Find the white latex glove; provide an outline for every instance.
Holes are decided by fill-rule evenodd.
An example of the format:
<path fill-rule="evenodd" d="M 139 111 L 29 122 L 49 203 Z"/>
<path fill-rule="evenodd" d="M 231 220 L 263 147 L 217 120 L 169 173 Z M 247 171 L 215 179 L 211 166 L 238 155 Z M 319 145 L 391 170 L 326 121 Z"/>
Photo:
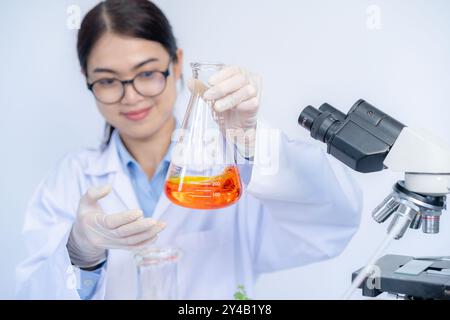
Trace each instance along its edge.
<path fill-rule="evenodd" d="M 155 241 L 158 233 L 165 228 L 165 223 L 160 222 L 147 218 L 143 218 L 143 213 L 139 210 L 135 210 L 106 215 L 102 210 L 97 201 L 109 194 L 112 191 L 110 186 L 96 187 L 89 189 L 80 201 L 76 220 L 72 228 L 67 245 L 71 262 L 76 266 L 82 268 L 90 268 L 97 265 L 106 260 L 106 249 L 115 249 L 138 250 Z"/>
<path fill-rule="evenodd" d="M 252 157 L 255 151 L 257 115 L 259 108 L 261 92 L 261 77 L 236 66 L 226 66 L 220 71 L 213 75 L 208 81 L 211 87 L 203 92 L 203 99 L 215 101 L 213 106 L 216 112 L 220 113 L 219 125 L 223 128 L 234 130 L 242 129 L 245 136 L 238 137 L 236 145 L 240 154 L 247 158 Z M 194 79 L 190 79 L 188 85 L 191 91 L 198 85 Z"/>

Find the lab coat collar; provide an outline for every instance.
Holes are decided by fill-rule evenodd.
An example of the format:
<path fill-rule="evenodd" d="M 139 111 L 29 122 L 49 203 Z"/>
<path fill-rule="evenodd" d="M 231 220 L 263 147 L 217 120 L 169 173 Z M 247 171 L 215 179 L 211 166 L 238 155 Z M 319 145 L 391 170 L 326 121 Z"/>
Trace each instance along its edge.
<path fill-rule="evenodd" d="M 118 135 L 117 130 L 114 130 L 111 138 L 109 143 L 106 148 L 102 151 L 99 149 L 97 158 L 96 156 L 88 163 L 84 172 L 86 175 L 97 176 L 102 176 L 108 174 L 117 172 L 121 170 L 121 165 L 118 153 L 116 140 L 114 135 Z"/>
<path fill-rule="evenodd" d="M 100 176 L 120 171 L 122 164 L 119 157 L 118 147 L 117 142 L 120 138 L 119 134 L 117 130 L 113 130 L 111 138 L 109 143 L 103 151 L 99 150 L 99 155 L 93 159 L 87 165 L 85 171 L 84 169 L 85 174 L 93 176 Z M 170 143 L 169 149 L 165 156 L 163 160 L 164 161 L 170 162 L 171 158 L 171 154 L 175 143 L 174 137 L 172 135 L 171 145 Z M 175 119 L 175 129 L 180 129 L 180 123 L 176 116 Z"/>
<path fill-rule="evenodd" d="M 139 204 L 129 178 L 126 174 L 121 166 L 121 162 L 120 162 L 116 137 L 118 134 L 117 130 L 114 130 L 108 146 L 102 151 L 98 151 L 99 153 L 98 157 L 93 157 L 88 164 L 84 172 L 87 175 L 99 178 L 100 176 L 112 175 L 106 179 L 111 185 L 113 191 L 127 209 L 132 210 L 139 208 Z"/>
<path fill-rule="evenodd" d="M 112 189 L 130 211 L 139 208 L 139 203 L 135 194 L 129 178 L 125 172 L 119 157 L 117 142 L 118 134 L 117 130 L 114 130 L 109 145 L 99 155 L 99 156 L 91 160 L 84 172 L 88 175 L 100 177 L 109 174 L 114 174 Z M 157 220 L 166 210 L 170 204 L 170 201 L 163 192 L 159 199 L 152 217 Z M 168 159 L 170 153 L 168 152 L 165 159 Z"/>

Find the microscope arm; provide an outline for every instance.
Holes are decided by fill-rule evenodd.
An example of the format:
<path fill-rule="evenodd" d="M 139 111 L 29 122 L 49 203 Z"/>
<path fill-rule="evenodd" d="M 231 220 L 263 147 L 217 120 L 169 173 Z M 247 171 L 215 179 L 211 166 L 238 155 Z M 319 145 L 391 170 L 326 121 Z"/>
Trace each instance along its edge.
<path fill-rule="evenodd" d="M 401 238 L 408 228 L 417 229 L 421 227 L 424 233 L 438 233 L 442 211 L 446 209 L 446 196 L 450 191 L 450 148 L 434 136 L 424 131 L 410 128 L 363 100 L 358 100 L 346 115 L 326 102 L 318 109 L 311 106 L 306 107 L 300 115 L 298 122 L 301 126 L 310 131 L 311 137 L 327 144 L 327 152 L 355 171 L 363 173 L 377 172 L 385 169 L 405 173 L 405 181 L 398 181 L 394 186 L 392 191 L 372 213 L 373 218 L 379 223 L 383 223 L 393 215 L 388 231 L 397 230 L 401 226 L 400 230 L 395 232 L 397 240 Z"/>
<path fill-rule="evenodd" d="M 424 195 L 441 196 L 450 193 L 450 148 L 437 138 L 428 132 L 422 129 L 413 129 L 409 127 L 405 127 L 400 134 L 388 154 L 383 164 L 392 171 L 401 172 L 405 172 L 405 185 L 408 190 Z"/>

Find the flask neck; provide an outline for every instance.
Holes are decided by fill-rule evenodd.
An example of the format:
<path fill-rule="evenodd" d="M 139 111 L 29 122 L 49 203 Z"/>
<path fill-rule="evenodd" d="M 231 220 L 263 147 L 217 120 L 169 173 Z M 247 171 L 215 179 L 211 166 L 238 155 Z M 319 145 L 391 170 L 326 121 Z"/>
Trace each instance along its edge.
<path fill-rule="evenodd" d="M 213 63 L 199 62 L 197 63 L 192 63 L 191 65 L 193 74 L 193 78 L 198 80 L 204 84 L 205 86 L 209 87 L 209 85 L 208 81 L 210 77 L 219 71 L 224 67 L 224 65 L 220 63 Z"/>

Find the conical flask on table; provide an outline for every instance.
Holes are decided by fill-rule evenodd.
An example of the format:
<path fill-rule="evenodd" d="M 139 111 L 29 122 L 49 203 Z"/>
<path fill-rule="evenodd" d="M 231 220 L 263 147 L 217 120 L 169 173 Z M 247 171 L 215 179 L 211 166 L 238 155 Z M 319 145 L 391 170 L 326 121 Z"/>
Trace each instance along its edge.
<path fill-rule="evenodd" d="M 165 195 L 175 204 L 187 208 L 209 210 L 224 208 L 237 202 L 242 194 L 242 186 L 236 160 L 236 149 L 227 132 L 227 119 L 213 109 L 214 101 L 203 100 L 203 93 L 209 88 L 208 79 L 214 74 L 222 69 L 225 65 L 213 63 L 191 63 L 194 81 L 189 104 L 181 128 L 175 132 L 175 146 L 172 152 L 172 158 L 165 185 Z"/>

